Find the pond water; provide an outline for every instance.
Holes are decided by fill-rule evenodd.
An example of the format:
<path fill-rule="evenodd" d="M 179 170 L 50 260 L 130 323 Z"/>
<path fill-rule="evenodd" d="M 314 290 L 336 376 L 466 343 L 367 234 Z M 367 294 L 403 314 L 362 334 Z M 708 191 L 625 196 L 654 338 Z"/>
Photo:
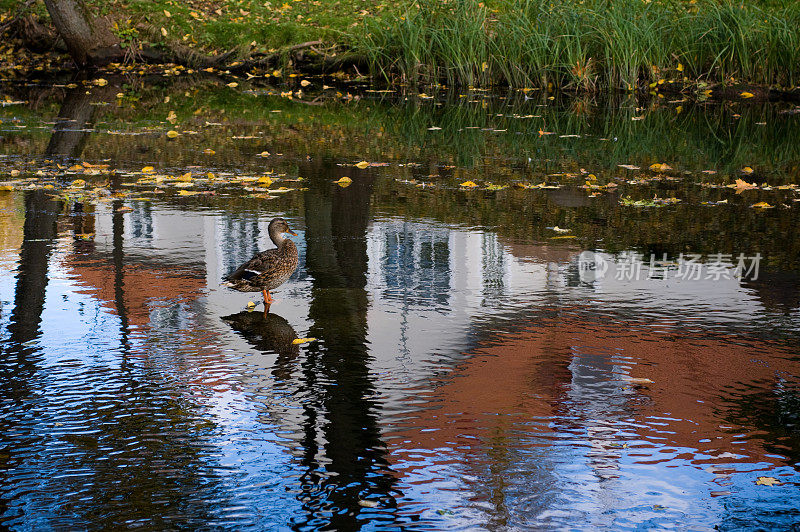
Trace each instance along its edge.
<path fill-rule="evenodd" d="M 14 530 L 85 529 L 388 530 L 596 528 L 787 529 L 800 524 L 800 240 L 796 238 L 800 207 L 800 114 L 788 105 L 682 101 L 681 97 L 598 101 L 520 91 L 413 94 L 385 93 L 362 86 L 291 80 L 279 86 L 177 76 L 53 82 L 4 81 L 0 140 L 0 526 Z M 281 215 L 296 232 L 301 263 L 265 316 L 259 296 L 221 288 L 221 277 L 270 244 L 266 224 Z"/>

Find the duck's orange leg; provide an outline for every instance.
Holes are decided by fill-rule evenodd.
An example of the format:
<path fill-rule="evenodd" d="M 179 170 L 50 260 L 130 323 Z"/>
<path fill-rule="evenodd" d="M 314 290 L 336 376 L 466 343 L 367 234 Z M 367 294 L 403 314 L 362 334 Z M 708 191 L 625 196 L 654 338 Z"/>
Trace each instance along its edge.
<path fill-rule="evenodd" d="M 268 290 L 262 290 L 262 294 L 265 306 L 269 305 L 274 301 L 270 294 Z"/>
<path fill-rule="evenodd" d="M 269 312 L 271 304 L 273 300 L 271 296 L 267 290 L 262 290 L 262 295 L 264 299 L 264 317 L 266 318 Z"/>

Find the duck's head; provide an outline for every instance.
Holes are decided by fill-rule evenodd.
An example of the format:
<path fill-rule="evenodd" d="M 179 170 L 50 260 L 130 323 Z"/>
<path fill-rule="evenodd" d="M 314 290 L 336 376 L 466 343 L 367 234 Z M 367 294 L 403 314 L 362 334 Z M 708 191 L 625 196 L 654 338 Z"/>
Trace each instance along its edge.
<path fill-rule="evenodd" d="M 287 222 L 282 218 L 275 218 L 269 223 L 268 231 L 270 235 L 278 235 L 289 234 L 296 237 L 296 233 L 291 230 Z"/>

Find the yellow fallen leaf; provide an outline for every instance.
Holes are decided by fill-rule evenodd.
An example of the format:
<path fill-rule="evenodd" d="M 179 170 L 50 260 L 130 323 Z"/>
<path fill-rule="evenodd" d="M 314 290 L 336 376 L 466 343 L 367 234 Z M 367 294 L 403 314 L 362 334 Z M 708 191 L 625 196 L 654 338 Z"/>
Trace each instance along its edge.
<path fill-rule="evenodd" d="M 684 71 L 684 66 L 680 63 L 679 62 L 676 68 L 677 71 L 682 72 Z"/>
<path fill-rule="evenodd" d="M 246 307 L 248 311 L 252 311 L 256 306 L 256 305 L 253 301 L 249 301 L 246 306 Z"/>
<path fill-rule="evenodd" d="M 751 184 L 741 179 L 736 179 L 735 183 L 735 187 L 738 193 L 742 192 L 741 191 L 750 189 L 757 188 L 757 185 L 755 183 Z"/>
<path fill-rule="evenodd" d="M 85 187 L 86 183 L 85 180 L 81 179 L 75 179 L 70 185 L 70 187 L 75 188 L 81 188 Z"/>
<path fill-rule="evenodd" d="M 180 134 L 177 131 L 173 130 L 169 130 L 166 135 L 169 139 L 173 139 L 177 138 Z"/>
<path fill-rule="evenodd" d="M 101 86 L 99 87 L 105 86 L 109 83 L 108 82 L 107 80 L 103 78 L 100 78 L 93 81 L 96 86 Z"/>
<path fill-rule="evenodd" d="M 315 338 L 311 337 L 308 337 L 304 338 L 297 338 L 291 341 L 293 345 L 298 345 L 306 343 L 308 343 L 318 340 Z"/>
<path fill-rule="evenodd" d="M 575 235 L 561 235 L 563 236 L 558 236 L 550 237 L 550 239 L 574 239 L 578 237 Z"/>
<path fill-rule="evenodd" d="M 366 161 L 362 161 L 354 165 L 360 169 L 364 169 L 368 167 L 370 163 Z"/>
<path fill-rule="evenodd" d="M 14 190 L 12 186 L 10 185 L 0 185 L 0 191 L 10 191 Z"/>
<path fill-rule="evenodd" d="M 664 172 L 668 170 L 672 170 L 672 167 L 665 163 L 655 163 L 651 165 L 650 164 L 650 169 L 656 172 Z"/>
<path fill-rule="evenodd" d="M 262 153 L 257 154 L 257 156 L 262 157 L 268 157 L 270 156 L 270 152 L 266 151 L 260 152 Z"/>
<path fill-rule="evenodd" d="M 144 173 L 153 173 L 155 170 L 153 166 L 146 166 L 142 168 L 141 172 Z"/>
<path fill-rule="evenodd" d="M 180 176 L 177 176 L 176 179 L 177 181 L 186 182 L 191 182 L 192 180 L 192 176 L 191 172 L 188 172 Z"/>
<path fill-rule="evenodd" d="M 238 87 L 238 83 L 236 82 L 231 82 L 226 85 L 231 88 L 235 88 Z"/>
<path fill-rule="evenodd" d="M 461 188 L 462 187 L 469 188 L 477 187 L 478 186 L 475 182 L 471 181 L 467 181 L 460 183 Z"/>
<path fill-rule="evenodd" d="M 203 153 L 207 155 L 213 155 L 216 153 L 215 150 L 208 148 L 206 148 Z"/>
<path fill-rule="evenodd" d="M 177 116 L 173 109 L 168 114 L 167 118 L 165 119 L 169 122 L 173 124 L 176 122 L 177 118 Z"/>
<path fill-rule="evenodd" d="M 762 209 L 773 208 L 773 206 L 766 202 L 759 202 L 750 206 L 753 208 L 758 208 Z"/>
<path fill-rule="evenodd" d="M 774 477 L 761 476 L 756 479 L 756 485 L 773 486 L 779 486 L 783 484 Z"/>
<path fill-rule="evenodd" d="M 199 192 L 198 191 L 180 190 L 178 193 L 179 196 L 190 196 L 199 194 Z"/>
<path fill-rule="evenodd" d="M 301 80 L 300 85 L 303 87 L 307 87 L 311 85 L 311 82 L 307 80 Z"/>
<path fill-rule="evenodd" d="M 336 181 L 336 182 L 339 186 L 343 187 L 343 188 L 348 186 L 352 183 L 352 179 L 346 176 L 345 176 Z"/>
<path fill-rule="evenodd" d="M 161 33 L 163 37 L 167 37 L 168 35 L 168 31 L 163 27 L 161 27 Z"/>
<path fill-rule="evenodd" d="M 753 173 L 754 171 L 751 167 L 747 166 L 746 166 L 741 169 L 742 174 L 743 173 L 749 175 Z"/>
<path fill-rule="evenodd" d="M 163 10 L 164 14 L 167 18 L 170 18 L 171 17 L 171 13 L 167 10 Z"/>
<path fill-rule="evenodd" d="M 258 183 L 267 187 L 268 187 L 273 183 L 272 179 L 268 176 L 263 176 L 257 180 L 257 184 Z"/>
<path fill-rule="evenodd" d="M 754 94 L 746 91 L 745 91 L 740 94 L 740 96 L 743 98 L 750 98 L 754 97 Z"/>

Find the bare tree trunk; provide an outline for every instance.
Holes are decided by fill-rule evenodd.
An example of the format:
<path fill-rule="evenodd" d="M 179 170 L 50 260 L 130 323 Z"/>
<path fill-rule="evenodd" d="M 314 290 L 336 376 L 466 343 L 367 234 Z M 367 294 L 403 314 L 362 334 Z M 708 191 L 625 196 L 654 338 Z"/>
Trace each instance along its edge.
<path fill-rule="evenodd" d="M 71 55 L 78 65 L 82 67 L 106 62 L 122 56 L 118 38 L 111 32 L 104 20 L 92 17 L 84 4 L 83 0 L 45 0 L 45 5 L 58 32 L 62 38 Z"/>

